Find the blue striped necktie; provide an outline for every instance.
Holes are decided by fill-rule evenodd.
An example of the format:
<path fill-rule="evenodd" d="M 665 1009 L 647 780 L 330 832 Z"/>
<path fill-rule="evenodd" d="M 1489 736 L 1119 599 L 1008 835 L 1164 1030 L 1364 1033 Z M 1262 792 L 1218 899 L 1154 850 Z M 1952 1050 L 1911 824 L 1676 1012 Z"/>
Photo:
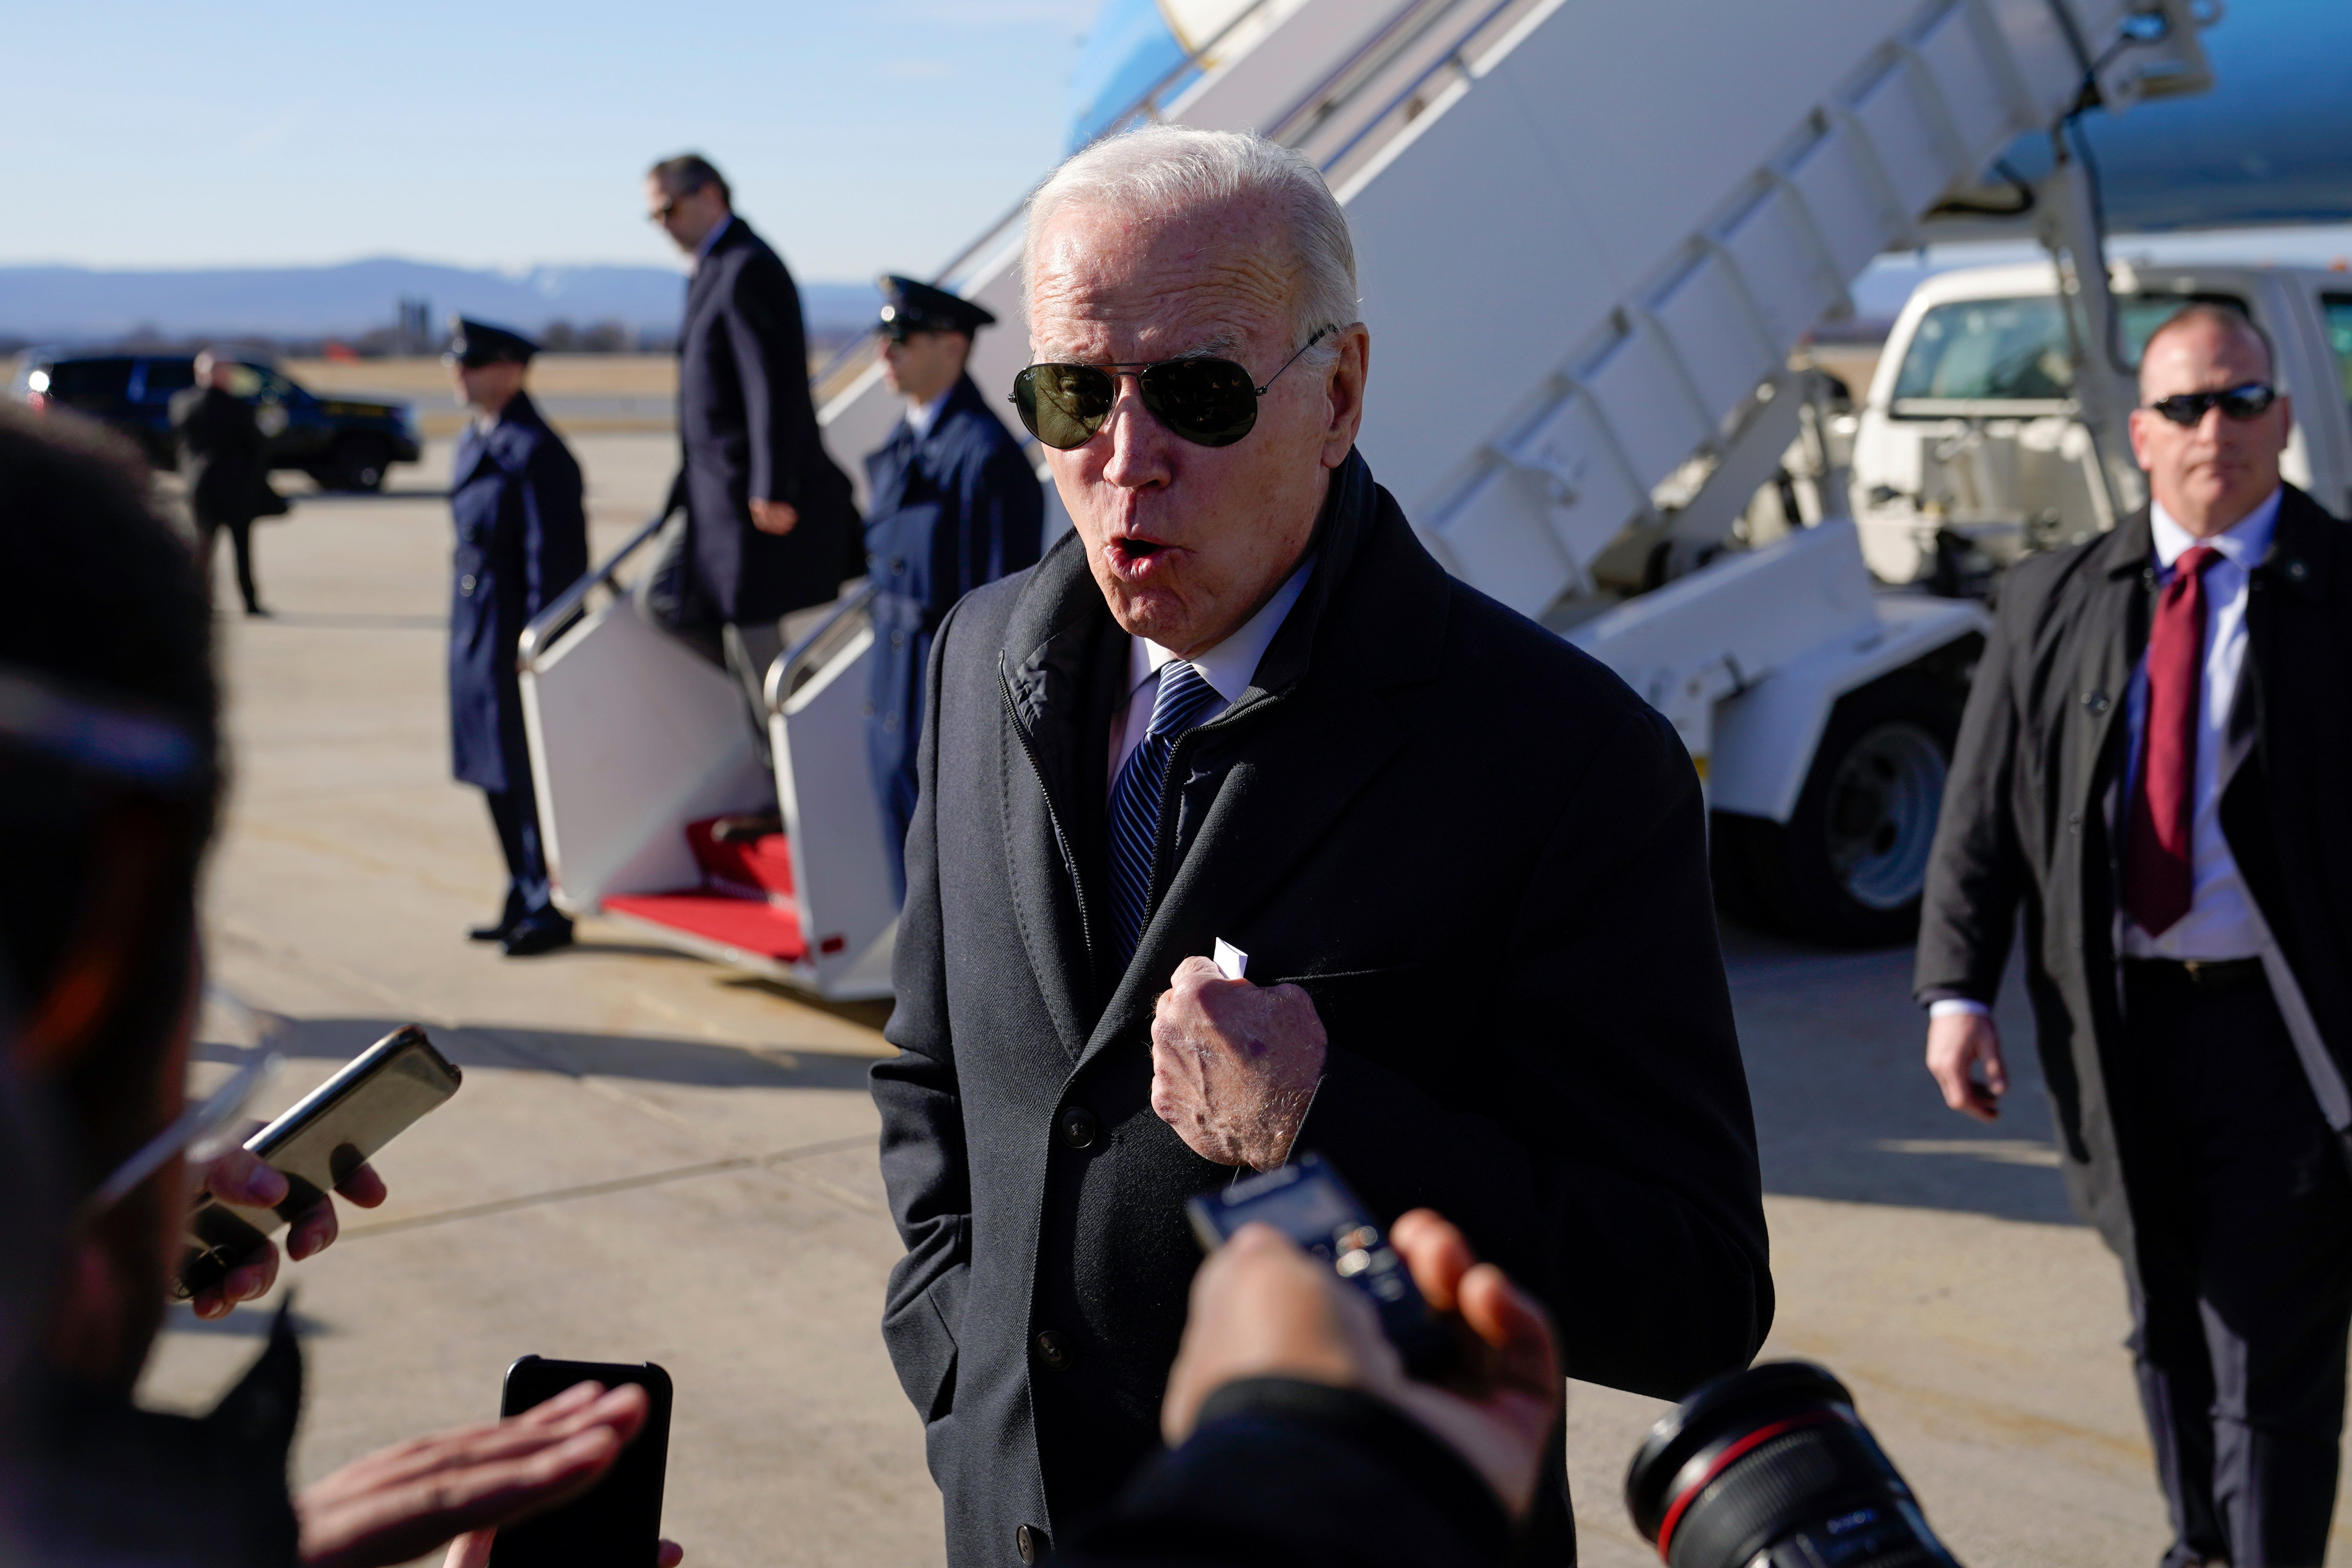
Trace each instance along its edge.
<path fill-rule="evenodd" d="M 1112 788 L 1110 818 L 1111 908 L 1114 938 L 1121 970 L 1131 960 L 1149 913 L 1167 772 L 1177 741 L 1221 703 L 1220 695 L 1192 664 L 1172 659 L 1161 668 L 1147 734 L 1123 764 Z"/>

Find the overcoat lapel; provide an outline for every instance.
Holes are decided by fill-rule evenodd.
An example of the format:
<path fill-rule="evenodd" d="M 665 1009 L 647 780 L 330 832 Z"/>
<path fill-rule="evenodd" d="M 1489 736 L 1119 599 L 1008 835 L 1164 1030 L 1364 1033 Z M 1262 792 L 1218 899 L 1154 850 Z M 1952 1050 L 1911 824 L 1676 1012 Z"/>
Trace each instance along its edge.
<path fill-rule="evenodd" d="M 1087 1046 L 1080 1068 L 1154 1005 L 1185 956 L 1208 956 L 1214 944 L 1283 883 L 1364 785 L 1382 770 L 1406 740 L 1406 731 L 1384 695 L 1358 689 L 1258 716 L 1246 752 L 1226 770 L 1201 828 L 1139 942 L 1138 949 Z"/>
<path fill-rule="evenodd" d="M 2152 576 L 2152 531 L 2144 509 L 2118 523 L 2101 544 L 2096 570 L 2089 574 L 2088 590 L 2097 597 L 2083 618 L 2092 642 L 2080 667 L 2082 690 L 2066 695 L 2083 705 L 2091 720 L 2084 728 L 2084 750 L 2078 759 L 2084 796 L 2074 804 L 2083 809 L 2105 808 L 2109 790 L 2119 787 L 2128 772 L 2127 699 L 2131 679 L 2147 635 L 2147 595 Z M 2110 852 L 2120 855 L 2123 837 L 2117 816 L 2117 830 L 2108 835 Z"/>
<path fill-rule="evenodd" d="M 1015 606 L 998 660 L 1004 710 L 996 761 L 1013 916 L 1066 1056 L 1076 1062 L 1094 1025 L 1093 946 L 1101 934 L 1088 930 L 1087 901 L 1103 895 L 1085 886 L 1077 866 L 1085 752 L 1087 663 L 1109 614 L 1088 569 L 1082 540 L 1072 531 L 1045 552 Z"/>

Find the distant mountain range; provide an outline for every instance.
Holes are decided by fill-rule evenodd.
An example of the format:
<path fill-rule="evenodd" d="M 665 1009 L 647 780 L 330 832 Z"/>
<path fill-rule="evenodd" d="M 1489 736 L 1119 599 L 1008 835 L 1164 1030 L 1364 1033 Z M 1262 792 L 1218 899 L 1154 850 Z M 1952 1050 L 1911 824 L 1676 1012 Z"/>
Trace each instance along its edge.
<path fill-rule="evenodd" d="M 383 258 L 330 266 L 258 268 L 117 270 L 60 266 L 0 266 L 0 336 L 65 342 L 106 341 L 149 333 L 169 337 L 250 335 L 269 338 L 353 338 L 396 326 L 403 300 L 425 300 L 435 331 L 455 312 L 537 333 L 559 320 L 579 328 L 616 321 L 637 333 L 674 333 L 683 305 L 684 275 L 667 268 L 616 266 L 552 266 L 509 273 Z M 799 286 L 810 332 L 834 336 L 871 325 L 879 300 L 871 284 L 803 281 Z"/>

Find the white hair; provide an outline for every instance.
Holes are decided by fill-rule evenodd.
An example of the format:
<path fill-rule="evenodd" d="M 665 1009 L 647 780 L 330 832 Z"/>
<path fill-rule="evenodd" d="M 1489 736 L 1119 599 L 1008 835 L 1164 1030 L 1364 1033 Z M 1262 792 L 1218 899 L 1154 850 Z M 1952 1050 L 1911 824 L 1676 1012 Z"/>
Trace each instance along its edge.
<path fill-rule="evenodd" d="M 1298 273 L 1298 337 L 1354 324 L 1360 318 L 1353 246 L 1344 215 L 1316 166 L 1299 153 L 1251 132 L 1215 132 L 1178 125 L 1152 125 L 1096 142 L 1069 158 L 1034 192 L 1028 203 L 1022 265 L 1024 302 L 1036 276 L 1038 238 L 1055 216 L 1069 206 L 1106 207 L 1148 218 L 1161 218 L 1252 195 L 1274 197 L 1282 211 Z M 1337 356 L 1337 345 L 1328 335 L 1301 358 L 1321 364 Z"/>

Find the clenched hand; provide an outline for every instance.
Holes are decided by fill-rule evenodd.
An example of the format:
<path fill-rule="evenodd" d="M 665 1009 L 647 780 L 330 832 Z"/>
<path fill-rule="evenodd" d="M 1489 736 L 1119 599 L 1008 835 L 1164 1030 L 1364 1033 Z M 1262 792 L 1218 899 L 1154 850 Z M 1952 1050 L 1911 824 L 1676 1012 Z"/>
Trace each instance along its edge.
<path fill-rule="evenodd" d="M 1295 985 L 1265 987 L 1225 979 L 1209 959 L 1186 958 L 1158 1001 L 1151 1030 L 1153 1073 L 1150 1107 L 1197 1154 L 1216 1163 L 1271 1170 L 1286 1161 L 1325 1066 L 1328 1040 L 1309 996 Z"/>

